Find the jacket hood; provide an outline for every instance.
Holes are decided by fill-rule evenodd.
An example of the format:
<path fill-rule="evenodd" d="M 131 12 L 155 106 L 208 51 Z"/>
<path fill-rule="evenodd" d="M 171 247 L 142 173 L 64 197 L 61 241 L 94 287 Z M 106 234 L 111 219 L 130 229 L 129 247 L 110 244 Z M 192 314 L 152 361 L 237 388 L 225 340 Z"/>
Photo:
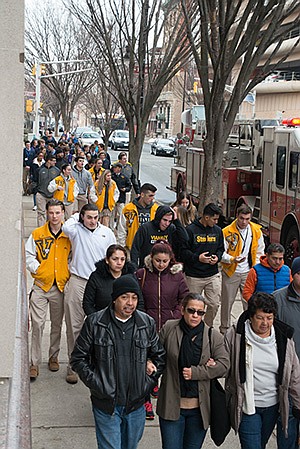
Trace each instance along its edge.
<path fill-rule="evenodd" d="M 103 259 L 95 263 L 96 270 L 99 275 L 103 278 L 108 278 L 113 277 L 105 260 L 106 259 Z M 122 275 L 127 274 L 133 274 L 135 271 L 135 267 L 131 262 L 127 261 L 124 266 L 122 271 Z"/>
<path fill-rule="evenodd" d="M 149 205 L 145 206 L 140 205 L 140 203 L 138 201 L 140 197 L 136 198 L 131 202 L 139 209 L 148 209 L 150 210 L 154 203 L 155 202 L 151 202 Z"/>
<path fill-rule="evenodd" d="M 163 271 L 165 272 L 169 271 L 172 274 L 176 274 L 180 272 L 182 272 L 183 267 L 181 263 L 176 263 L 170 267 L 170 265 Z M 154 272 L 154 268 L 151 257 L 149 254 L 148 256 L 146 256 L 144 260 L 145 266 L 151 273 Z"/>
<path fill-rule="evenodd" d="M 278 269 L 274 269 L 270 266 L 268 262 L 267 257 L 266 255 L 262 255 L 261 257 L 260 255 L 260 263 L 265 267 L 269 268 L 273 271 L 276 272 L 280 270 L 284 264 L 284 260 L 283 259 Z"/>
<path fill-rule="evenodd" d="M 157 223 L 159 223 L 163 216 L 167 214 L 172 214 L 172 220 L 174 220 L 174 213 L 171 207 L 169 206 L 163 206 L 163 205 L 158 207 L 155 214 L 154 221 Z"/>

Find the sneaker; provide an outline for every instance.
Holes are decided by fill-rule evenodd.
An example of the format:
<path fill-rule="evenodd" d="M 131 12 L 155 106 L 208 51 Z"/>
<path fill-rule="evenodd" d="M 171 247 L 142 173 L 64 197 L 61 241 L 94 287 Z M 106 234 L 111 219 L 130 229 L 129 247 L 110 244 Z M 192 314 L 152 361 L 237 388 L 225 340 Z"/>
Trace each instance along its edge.
<path fill-rule="evenodd" d="M 37 376 L 38 378 L 39 372 L 39 367 L 36 365 L 31 365 L 30 368 L 30 380 L 36 380 Z"/>
<path fill-rule="evenodd" d="M 146 415 L 146 420 L 154 420 L 155 416 L 154 414 L 152 405 L 150 401 L 146 401 L 148 402 L 145 402 L 144 407 L 145 405 Z"/>
<path fill-rule="evenodd" d="M 151 396 L 155 399 L 157 399 L 158 398 L 159 388 L 157 384 L 153 389 L 151 393 Z"/>
<path fill-rule="evenodd" d="M 37 206 L 35 206 L 37 205 L 33 206 L 32 210 L 35 211 L 37 210 Z"/>
<path fill-rule="evenodd" d="M 68 368 L 66 379 L 66 382 L 72 384 L 76 384 L 78 381 L 78 375 L 70 368 Z"/>
<path fill-rule="evenodd" d="M 59 370 L 59 365 L 58 358 L 57 356 L 53 356 L 49 359 L 48 364 L 48 366 L 49 370 L 55 372 Z"/>

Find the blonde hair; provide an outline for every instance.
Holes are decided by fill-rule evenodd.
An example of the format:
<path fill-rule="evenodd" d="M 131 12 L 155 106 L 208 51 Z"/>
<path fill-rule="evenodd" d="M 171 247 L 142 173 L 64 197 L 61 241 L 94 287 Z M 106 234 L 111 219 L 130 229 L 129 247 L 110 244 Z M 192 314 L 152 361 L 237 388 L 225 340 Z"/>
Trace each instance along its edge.
<path fill-rule="evenodd" d="M 111 171 L 108 169 L 106 169 L 101 175 L 98 179 L 96 188 L 98 192 L 99 196 L 101 194 L 105 184 L 105 181 L 107 174 L 111 174 Z M 107 184 L 107 185 L 108 191 L 112 185 L 111 179 Z"/>

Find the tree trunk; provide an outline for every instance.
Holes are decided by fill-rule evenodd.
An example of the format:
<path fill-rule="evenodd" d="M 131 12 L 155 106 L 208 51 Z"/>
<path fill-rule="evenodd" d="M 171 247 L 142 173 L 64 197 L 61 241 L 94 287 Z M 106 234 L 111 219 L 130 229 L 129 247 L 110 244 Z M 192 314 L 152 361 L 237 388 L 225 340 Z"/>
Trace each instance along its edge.
<path fill-rule="evenodd" d="M 222 166 L 223 152 L 224 146 L 223 142 L 217 142 L 212 139 L 208 139 L 203 143 L 205 158 L 204 163 L 202 180 L 202 184 L 199 207 L 199 211 L 202 212 L 204 206 L 210 202 L 222 204 L 221 185 L 222 173 Z"/>

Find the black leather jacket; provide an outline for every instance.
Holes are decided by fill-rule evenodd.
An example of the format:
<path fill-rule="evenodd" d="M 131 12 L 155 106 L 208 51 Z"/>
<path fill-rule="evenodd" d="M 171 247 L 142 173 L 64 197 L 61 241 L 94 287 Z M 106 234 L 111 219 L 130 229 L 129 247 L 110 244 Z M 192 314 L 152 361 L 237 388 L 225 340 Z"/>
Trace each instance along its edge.
<path fill-rule="evenodd" d="M 112 308 L 110 307 L 90 315 L 86 319 L 71 356 L 71 368 L 78 373 L 81 379 L 91 391 L 92 402 L 101 402 L 101 409 L 112 415 L 116 404 L 117 390 L 117 369 L 122 369 L 118 364 L 115 342 L 114 327 L 111 316 Z M 134 314 L 135 322 L 133 333 L 132 355 L 131 359 L 132 367 L 132 375 L 127 399 L 126 414 L 138 409 L 144 403 L 145 397 L 154 387 L 165 366 L 165 350 L 159 341 L 154 320 L 145 313 L 136 310 Z M 146 375 L 146 363 L 149 358 L 154 363 L 157 369 L 156 373 L 150 376 Z"/>

